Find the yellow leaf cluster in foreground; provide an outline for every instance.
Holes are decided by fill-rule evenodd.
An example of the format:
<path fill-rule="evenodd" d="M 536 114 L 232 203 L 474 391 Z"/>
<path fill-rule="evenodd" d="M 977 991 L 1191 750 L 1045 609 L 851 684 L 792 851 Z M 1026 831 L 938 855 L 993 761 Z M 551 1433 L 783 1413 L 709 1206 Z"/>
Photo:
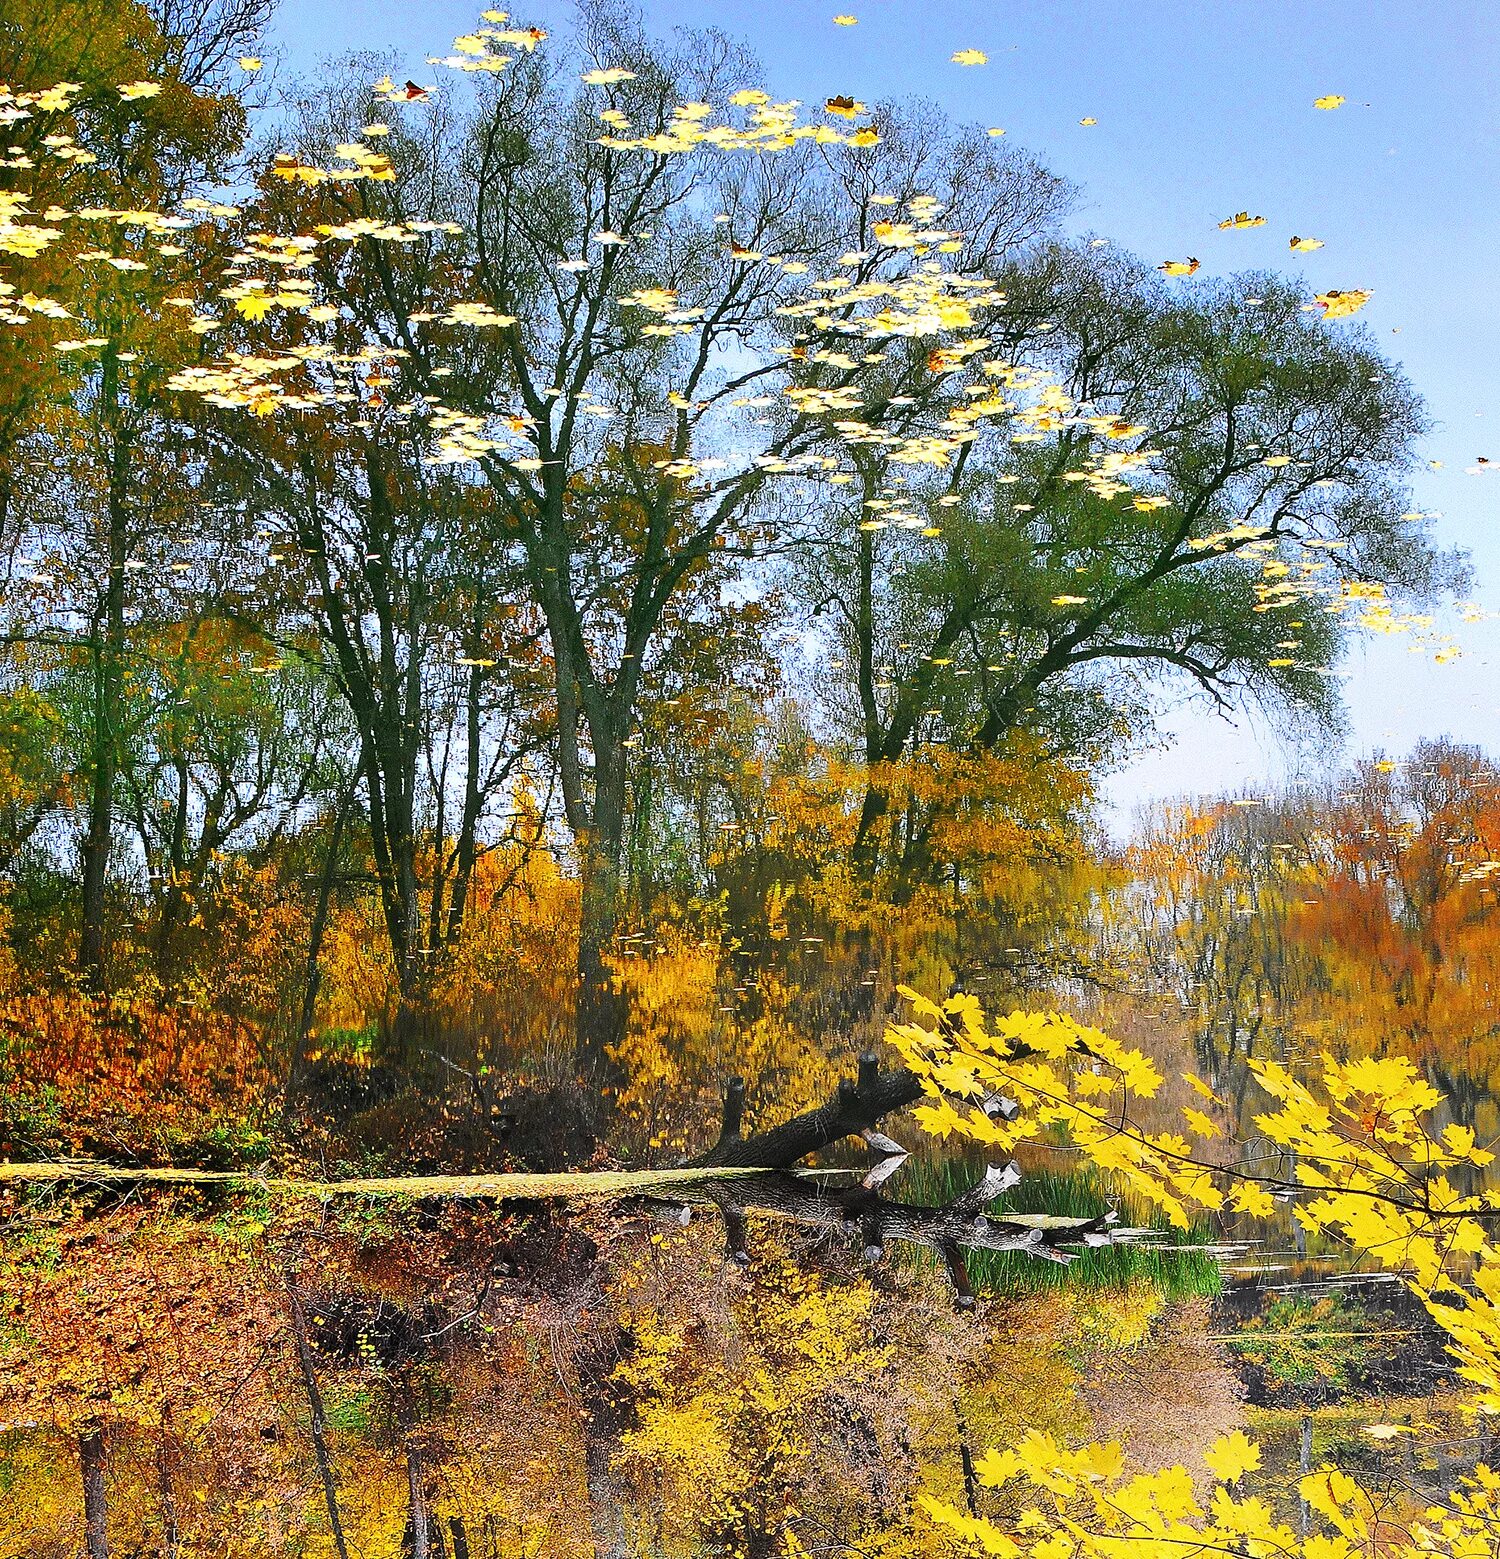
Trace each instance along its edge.
<path fill-rule="evenodd" d="M 929 1101 L 917 1111 L 925 1127 L 1007 1149 L 1027 1139 L 1059 1138 L 1184 1225 L 1188 1208 L 1230 1206 L 1261 1217 L 1284 1197 L 1307 1232 L 1339 1240 L 1403 1278 L 1447 1337 L 1461 1377 L 1474 1388 L 1467 1404 L 1476 1413 L 1500 1414 L 1500 1250 L 1490 1238 L 1500 1200 L 1490 1191 L 1461 1192 L 1452 1172 L 1468 1177 L 1494 1162 L 1469 1128 L 1432 1121 L 1442 1099 L 1406 1057 L 1322 1058 L 1307 1081 L 1275 1062 L 1248 1062 L 1271 1104 L 1254 1126 L 1296 1166 L 1283 1178 L 1260 1156 L 1207 1162 L 1172 1132 L 1148 1132 L 1130 1121 L 1130 1102 L 1153 1095 L 1162 1081 L 1147 1057 L 1060 1013 L 1018 1011 L 988 1020 L 974 997 L 960 994 L 940 1004 L 905 989 L 914 1018 L 887 1033 L 922 1082 Z M 1205 1505 L 1184 1466 L 1125 1478 L 1117 1445 L 1066 1448 L 1035 1432 L 975 1463 L 980 1483 L 1005 1492 L 1006 1517 L 981 1517 L 934 1498 L 921 1501 L 927 1516 L 969 1552 L 1041 1559 L 1109 1559 L 1186 1552 L 1238 1553 L 1256 1559 L 1351 1559 L 1357 1554 L 1493 1556 L 1500 1475 L 1479 1464 L 1444 1503 L 1432 1505 L 1415 1521 L 1390 1519 L 1382 1494 L 1329 1465 L 1301 1478 L 1298 1491 L 1325 1528 L 1299 1535 L 1278 1521 L 1262 1499 L 1237 1495 L 1239 1479 L 1260 1465 L 1260 1446 L 1237 1430 L 1217 1441 L 1203 1459 L 1219 1483 Z M 984 1106 L 1002 1094 L 1017 1108 L 998 1113 Z M 1191 1124 L 1211 1124 L 1201 1111 L 1186 1109 Z M 1208 1086 L 1190 1078 L 1200 1095 L 1214 1098 Z"/>

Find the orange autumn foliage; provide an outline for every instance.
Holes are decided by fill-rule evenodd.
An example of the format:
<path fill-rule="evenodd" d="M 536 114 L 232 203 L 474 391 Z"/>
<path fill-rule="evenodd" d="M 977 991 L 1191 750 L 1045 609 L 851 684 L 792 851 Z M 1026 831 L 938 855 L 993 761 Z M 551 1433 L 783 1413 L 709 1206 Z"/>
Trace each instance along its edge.
<path fill-rule="evenodd" d="M 227 1119 L 242 1121 L 255 1114 L 271 1083 L 259 1032 L 253 1024 L 192 1007 L 163 1008 L 141 1000 L 104 1000 L 68 992 L 12 992 L 0 999 L 0 1121 L 6 1126 L 0 1152 L 18 1156 L 41 1144 L 50 1152 L 131 1151 L 144 1155 L 165 1154 L 215 1130 Z"/>
<path fill-rule="evenodd" d="M 1307 850 L 1311 884 L 1289 913 L 1290 937 L 1319 961 L 1322 977 L 1308 1028 L 1318 1037 L 1343 1034 L 1372 1053 L 1402 1053 L 1493 1088 L 1500 1075 L 1500 1036 L 1494 1015 L 1500 988 L 1500 929 L 1495 912 L 1500 866 L 1500 773 L 1475 750 L 1431 743 L 1400 764 L 1381 759 L 1362 765 L 1309 831 Z"/>
<path fill-rule="evenodd" d="M 1166 809 L 1127 856 L 1133 880 L 1118 906 L 1145 964 L 1201 1023 L 1203 1057 L 1275 1055 L 1280 1047 L 1327 1049 L 1341 1055 L 1408 1055 L 1441 1073 L 1444 1088 L 1454 1095 L 1500 1077 L 1500 1037 L 1493 1016 L 1500 987 L 1500 924 L 1493 910 L 1500 867 L 1500 772 L 1475 749 L 1431 742 L 1403 760 L 1371 759 L 1323 790 Z"/>

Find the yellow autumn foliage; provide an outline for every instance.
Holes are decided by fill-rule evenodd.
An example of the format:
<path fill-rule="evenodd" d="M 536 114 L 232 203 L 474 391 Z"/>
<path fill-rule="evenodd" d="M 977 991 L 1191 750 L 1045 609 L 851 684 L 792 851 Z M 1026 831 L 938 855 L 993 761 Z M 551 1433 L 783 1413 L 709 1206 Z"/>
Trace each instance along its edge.
<path fill-rule="evenodd" d="M 1441 1098 L 1406 1057 L 1320 1058 L 1306 1079 L 1273 1062 L 1248 1063 L 1270 1106 L 1254 1118 L 1260 1138 L 1286 1151 L 1294 1167 L 1284 1176 L 1261 1153 L 1215 1164 L 1195 1159 L 1186 1140 L 1133 1125 L 1129 1105 L 1156 1086 L 1145 1058 L 1056 1013 L 1019 1013 L 988 1021 L 972 997 L 935 1004 L 909 992 L 917 1021 L 892 1027 L 891 1037 L 922 1078 L 930 1100 L 922 1118 L 939 1130 L 1004 1148 L 1047 1129 L 1180 1222 L 1188 1206 L 1222 1206 L 1224 1183 L 1290 1199 L 1303 1229 L 1341 1242 L 1403 1277 L 1447 1338 L 1474 1413 L 1500 1413 L 1500 1249 L 1492 1241 L 1493 1194 L 1460 1190 L 1460 1181 L 1494 1162 L 1468 1128 L 1432 1121 Z M 1219 1483 L 1207 1503 L 1196 1498 L 1192 1473 L 1181 1465 L 1127 1478 L 1115 1446 L 1068 1448 L 1037 1432 L 978 1463 L 979 1481 L 1003 1493 L 1004 1517 L 978 1516 L 947 1501 L 923 1498 L 924 1512 L 966 1552 L 1012 1559 L 1120 1559 L 1189 1550 L 1323 1559 L 1369 1554 L 1478 1556 L 1491 1553 L 1500 1479 L 1481 1463 L 1448 1500 L 1409 1522 L 1392 1514 L 1384 1495 L 1333 1466 L 1303 1476 L 1298 1489 L 1326 1529 L 1299 1535 L 1278 1521 L 1263 1500 L 1237 1494 L 1240 1478 L 1259 1464 L 1259 1446 L 1237 1430 L 1216 1442 L 1203 1459 Z M 974 1101 L 1002 1089 L 1018 1106 L 1014 1119 L 994 1122 Z"/>

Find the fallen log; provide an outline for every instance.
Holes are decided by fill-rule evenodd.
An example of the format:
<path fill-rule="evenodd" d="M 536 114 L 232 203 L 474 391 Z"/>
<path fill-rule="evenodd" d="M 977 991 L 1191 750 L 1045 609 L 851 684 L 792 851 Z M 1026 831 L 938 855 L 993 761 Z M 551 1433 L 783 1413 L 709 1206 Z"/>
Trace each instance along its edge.
<path fill-rule="evenodd" d="M 732 1077 L 726 1086 L 720 1134 L 714 1146 L 682 1168 L 774 1171 L 721 1182 L 694 1182 L 668 1204 L 688 1212 L 693 1204 L 713 1203 L 724 1217 L 728 1255 L 740 1262 L 748 1261 L 746 1212 L 759 1212 L 817 1227 L 860 1235 L 866 1261 L 879 1262 L 892 1242 L 928 1248 L 944 1259 L 960 1308 L 972 1308 L 976 1302 L 964 1255 L 969 1250 L 1013 1251 L 1064 1264 L 1074 1259 L 1073 1247 L 1099 1246 L 1136 1238 L 1146 1231 L 1119 1229 L 1111 1208 L 1087 1219 L 1022 1214 L 993 1216 L 989 1207 L 1022 1178 L 1015 1163 L 989 1167 L 977 1183 L 940 1207 L 889 1200 L 879 1189 L 906 1161 L 906 1150 L 876 1129 L 886 1117 L 922 1098 L 921 1081 L 908 1071 L 883 1072 L 874 1053 L 861 1055 L 857 1079 L 841 1081 L 830 1100 L 782 1124 L 747 1137 L 742 1134 L 745 1086 L 742 1078 Z M 842 1186 L 793 1172 L 799 1160 L 853 1136 L 861 1138 L 876 1157 L 860 1185 Z M 987 1114 L 1010 1116 L 1016 1108 L 1010 1101 L 994 1096 L 982 1102 Z"/>

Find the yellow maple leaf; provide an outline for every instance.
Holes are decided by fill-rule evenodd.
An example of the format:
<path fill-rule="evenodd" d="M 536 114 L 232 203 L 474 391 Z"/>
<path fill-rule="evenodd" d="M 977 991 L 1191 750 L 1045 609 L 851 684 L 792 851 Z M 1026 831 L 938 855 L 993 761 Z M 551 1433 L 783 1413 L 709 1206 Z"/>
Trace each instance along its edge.
<path fill-rule="evenodd" d="M 1235 1209 L 1255 1217 L 1265 1218 L 1270 1216 L 1274 1209 L 1274 1200 L 1270 1193 L 1255 1185 L 1248 1182 L 1239 1182 L 1232 1189 L 1229 1197 L 1230 1205 Z"/>
<path fill-rule="evenodd" d="M 1078 1459 L 1089 1474 L 1096 1478 L 1111 1480 L 1120 1477 L 1124 1467 L 1124 1446 L 1118 1441 L 1094 1442 L 1084 1447 L 1078 1454 Z"/>
<path fill-rule="evenodd" d="M 1169 260 L 1162 263 L 1157 269 L 1170 276 L 1182 276 L 1194 274 L 1200 267 L 1200 261 L 1195 257 L 1189 257 L 1184 260 Z"/>
<path fill-rule="evenodd" d="M 1257 1442 L 1251 1440 L 1239 1429 L 1228 1435 L 1219 1437 L 1204 1457 L 1205 1463 L 1221 1482 L 1236 1482 L 1244 1473 L 1260 1467 L 1260 1448 Z"/>
<path fill-rule="evenodd" d="M 952 62 L 967 66 L 984 65 L 987 61 L 987 56 L 983 51 L 971 48 L 958 50 L 951 56 Z"/>
<path fill-rule="evenodd" d="M 1290 241 L 1290 248 L 1294 251 L 1303 252 L 1312 251 L 1323 247 L 1323 241 L 1315 238 L 1293 236 Z"/>
<path fill-rule="evenodd" d="M 1190 1106 L 1184 1106 L 1182 1112 L 1190 1128 L 1199 1136 L 1210 1139 L 1223 1135 L 1220 1126 L 1204 1113 Z"/>
<path fill-rule="evenodd" d="M 1258 227 L 1265 225 L 1267 219 L 1263 216 L 1252 216 L 1246 211 L 1240 211 L 1230 218 L 1222 220 L 1218 225 L 1221 230 L 1228 229 L 1244 229 Z"/>
<path fill-rule="evenodd" d="M 243 56 L 238 59 L 238 66 L 248 73 L 258 72 L 262 67 L 263 62 L 260 57 L 250 56 Z"/>
<path fill-rule="evenodd" d="M 1342 95 L 1331 94 L 1317 98 L 1313 105 L 1316 109 L 1330 111 L 1339 108 L 1346 100 Z"/>
<path fill-rule="evenodd" d="M 123 100 L 132 101 L 157 96 L 163 88 L 160 83 L 143 80 L 139 80 L 131 83 L 121 84 L 118 89 Z"/>
<path fill-rule="evenodd" d="M 840 14 L 833 18 L 835 25 L 844 26 L 852 26 L 857 24 L 857 18 L 852 15 L 846 14 Z"/>

